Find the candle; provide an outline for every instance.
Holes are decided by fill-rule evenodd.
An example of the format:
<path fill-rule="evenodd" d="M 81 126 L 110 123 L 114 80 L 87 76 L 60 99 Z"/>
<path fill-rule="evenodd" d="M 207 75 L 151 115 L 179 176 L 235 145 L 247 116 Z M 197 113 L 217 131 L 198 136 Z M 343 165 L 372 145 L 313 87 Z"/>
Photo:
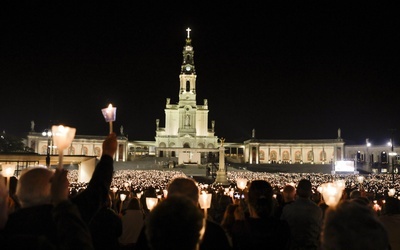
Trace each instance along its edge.
<path fill-rule="evenodd" d="M 342 183 L 338 182 L 333 182 L 335 183 L 324 183 L 322 184 L 320 189 L 322 193 L 323 198 L 326 204 L 333 207 L 337 205 L 337 204 L 340 200 L 343 192 L 344 186 Z"/>
<path fill-rule="evenodd" d="M 75 137 L 76 129 L 74 128 L 69 127 L 61 125 L 53 125 L 52 128 L 53 139 L 54 143 L 58 150 L 59 156 L 59 161 L 58 168 L 62 169 L 63 152 L 71 143 Z"/>
<path fill-rule="evenodd" d="M 120 201 L 121 199 L 120 206 L 120 211 L 119 211 L 121 215 L 122 211 L 123 203 L 126 198 L 127 195 L 123 193 L 121 193 L 120 196 Z"/>
<path fill-rule="evenodd" d="M 237 180 L 236 178 L 237 187 L 243 191 L 246 187 L 247 185 L 248 180 L 244 178 L 238 178 Z"/>
<path fill-rule="evenodd" d="M 116 120 L 116 107 L 113 107 L 111 103 L 110 103 L 108 107 L 102 109 L 102 113 L 105 119 L 105 121 L 109 123 L 110 128 L 110 132 L 111 134 L 113 130 L 112 123 L 112 122 Z"/>
<path fill-rule="evenodd" d="M 204 217 L 207 218 L 207 209 L 211 207 L 211 205 L 212 193 L 207 193 L 204 191 L 203 190 L 199 197 L 199 204 L 202 209 L 204 209 Z"/>
<path fill-rule="evenodd" d="M 2 175 L 5 177 L 7 177 L 7 190 L 9 190 L 10 181 L 10 177 L 14 175 L 15 170 L 16 166 L 15 164 L 3 164 L 2 167 Z"/>
<path fill-rule="evenodd" d="M 147 208 L 151 211 L 154 208 L 158 202 L 158 198 L 146 197 L 146 204 Z"/>

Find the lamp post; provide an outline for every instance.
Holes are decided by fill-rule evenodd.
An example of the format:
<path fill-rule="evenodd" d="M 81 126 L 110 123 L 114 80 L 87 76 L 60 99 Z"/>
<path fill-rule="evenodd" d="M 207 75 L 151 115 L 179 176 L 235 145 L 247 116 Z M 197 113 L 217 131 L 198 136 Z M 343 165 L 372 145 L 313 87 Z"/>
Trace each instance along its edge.
<path fill-rule="evenodd" d="M 365 159 L 367 171 L 369 171 L 370 161 L 369 152 L 369 148 L 371 145 L 370 141 L 369 143 L 369 138 L 367 138 L 366 141 L 366 159 Z"/>
<path fill-rule="evenodd" d="M 46 129 L 46 130 L 42 132 L 43 137 L 44 136 L 47 136 L 48 140 L 47 143 L 47 147 L 46 164 L 47 168 L 50 168 L 50 151 L 51 143 L 52 131 L 48 129 Z"/>
<path fill-rule="evenodd" d="M 390 150 L 389 156 L 391 159 L 391 165 L 392 179 L 392 183 L 395 184 L 394 165 L 394 161 L 395 157 L 397 154 L 398 153 L 394 152 L 394 145 L 393 138 L 391 138 L 389 144 L 391 147 L 391 152 Z"/>

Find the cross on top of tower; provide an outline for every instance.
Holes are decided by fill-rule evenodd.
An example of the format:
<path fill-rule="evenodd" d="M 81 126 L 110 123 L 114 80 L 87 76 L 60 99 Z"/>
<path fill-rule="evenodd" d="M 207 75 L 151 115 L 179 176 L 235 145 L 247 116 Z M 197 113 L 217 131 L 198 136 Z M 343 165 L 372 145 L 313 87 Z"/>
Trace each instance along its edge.
<path fill-rule="evenodd" d="M 186 29 L 187 33 L 187 38 L 190 38 L 190 33 L 191 29 L 189 28 Z"/>

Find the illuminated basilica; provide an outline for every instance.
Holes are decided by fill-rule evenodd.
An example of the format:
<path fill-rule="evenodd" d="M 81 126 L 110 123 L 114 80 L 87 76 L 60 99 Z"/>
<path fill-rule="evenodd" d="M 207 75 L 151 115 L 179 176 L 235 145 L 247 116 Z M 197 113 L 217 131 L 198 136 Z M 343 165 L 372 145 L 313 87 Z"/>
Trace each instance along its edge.
<path fill-rule="evenodd" d="M 188 28 L 183 51 L 183 58 L 179 78 L 179 99 L 177 103 L 172 102 L 170 98 L 166 98 L 165 110 L 165 125 L 160 124 L 160 119 L 155 120 L 155 141 L 138 141 L 130 140 L 124 135 L 122 127 L 118 136 L 119 147 L 115 157 L 115 161 L 128 162 L 138 157 L 147 156 L 175 158 L 178 164 L 205 164 L 209 155 L 218 154 L 220 139 L 215 134 L 215 127 L 216 121 L 209 122 L 208 115 L 210 106 L 207 99 L 202 100 L 198 103 L 196 97 L 196 69 L 194 61 L 194 51 L 190 34 L 190 28 Z M 353 160 L 371 165 L 376 162 L 383 163 L 388 161 L 386 155 L 387 147 L 382 146 L 346 145 L 340 134 L 340 129 L 338 129 L 337 138 L 313 140 L 278 140 L 258 139 L 253 128 L 252 137 L 242 143 L 224 143 L 226 157 L 228 161 L 235 163 L 264 164 L 331 164 L 337 161 L 346 160 Z M 94 136 L 76 135 L 69 148 L 65 151 L 63 155 L 77 155 L 95 157 L 100 158 L 103 136 Z M 31 128 L 25 143 L 40 155 L 46 155 L 50 147 L 50 154 L 58 154 L 57 149 L 52 146 L 52 140 Z"/>

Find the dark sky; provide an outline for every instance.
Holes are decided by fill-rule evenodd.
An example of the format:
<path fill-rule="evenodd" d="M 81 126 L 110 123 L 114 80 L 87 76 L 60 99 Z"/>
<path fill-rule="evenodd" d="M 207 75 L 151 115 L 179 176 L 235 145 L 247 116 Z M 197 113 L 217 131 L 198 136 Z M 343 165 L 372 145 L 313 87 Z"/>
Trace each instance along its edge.
<path fill-rule="evenodd" d="M 209 128 L 212 120 L 216 121 L 215 131 L 218 137 L 225 137 L 228 142 L 241 142 L 250 138 L 253 127 L 258 139 L 335 139 L 339 128 L 344 139 L 350 143 L 364 143 L 367 137 L 374 144 L 385 143 L 391 136 L 391 129 L 395 129 L 394 138 L 400 138 L 399 88 L 399 18 L 395 8 L 384 1 L 273 1 L 217 1 L 198 4 L 188 2 L 168 1 L 110 1 L 103 3 L 92 1 L 8 1 L 2 4 L 0 44 L 0 78 L 1 108 L 0 129 L 15 135 L 25 135 L 30 129 L 30 121 L 35 120 L 35 131 L 42 131 L 53 123 L 75 127 L 80 135 L 106 135 L 109 128 L 100 111 L 110 103 L 117 107 L 117 119 L 114 125 L 115 131 L 122 125 L 130 140 L 155 140 L 155 120 L 159 118 L 161 127 L 165 126 L 165 99 L 171 97 L 171 103 L 178 103 L 180 69 L 187 26 L 192 29 L 191 35 L 197 76 L 197 104 L 208 98 L 209 110 Z"/>

